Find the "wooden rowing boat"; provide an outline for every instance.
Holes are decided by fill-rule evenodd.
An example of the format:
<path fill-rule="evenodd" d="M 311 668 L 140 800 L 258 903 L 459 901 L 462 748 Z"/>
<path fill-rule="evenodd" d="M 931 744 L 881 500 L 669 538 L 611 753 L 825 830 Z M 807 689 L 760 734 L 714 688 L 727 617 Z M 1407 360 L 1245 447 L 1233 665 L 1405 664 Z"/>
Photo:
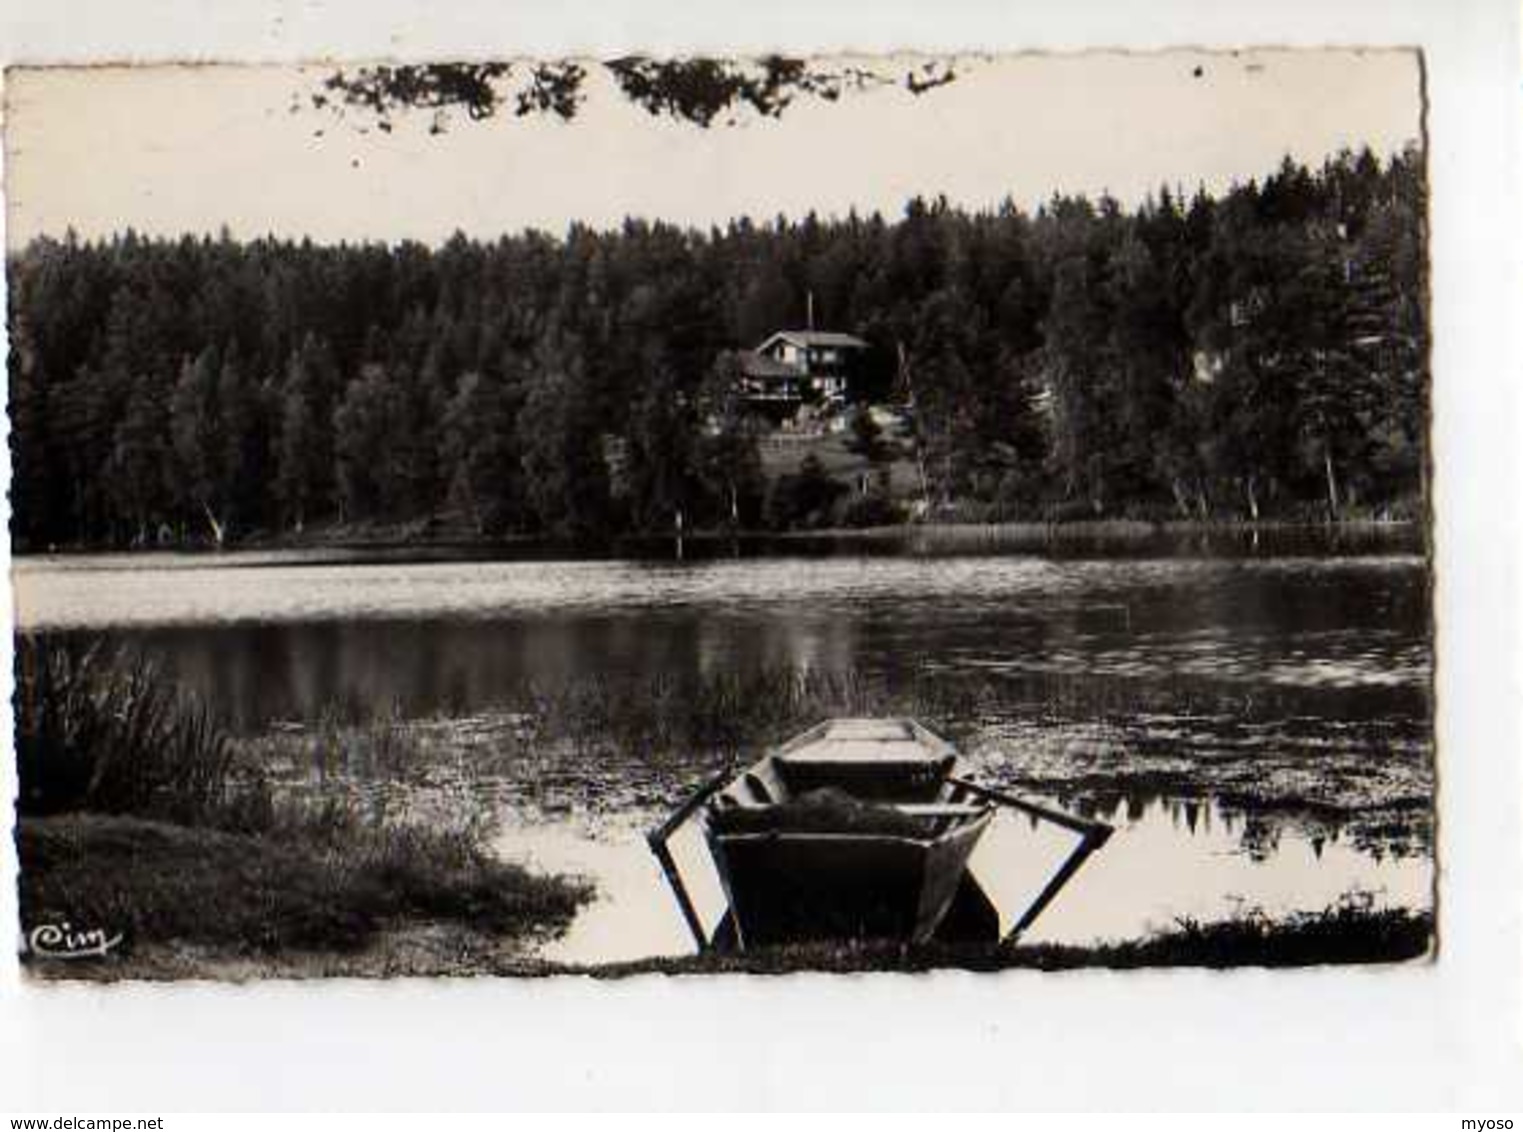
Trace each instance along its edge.
<path fill-rule="evenodd" d="M 815 940 L 887 939 L 912 943 L 952 939 L 999 938 L 999 915 L 968 870 L 968 861 L 999 805 L 1011 805 L 1082 833 L 1081 849 L 1020 919 L 1023 929 L 1110 829 L 982 788 L 961 778 L 959 757 L 950 745 L 913 719 L 832 719 L 803 732 L 738 773 L 722 775 L 696 794 L 649 838 L 701 949 L 743 948 Z M 675 829 L 696 821 L 713 861 L 728 908 L 716 930 L 704 929 L 666 843 Z"/>
<path fill-rule="evenodd" d="M 957 757 L 941 740 L 910 720 L 844 720 L 827 721 L 771 752 L 715 793 L 707 808 L 707 836 L 732 910 L 739 947 L 819 939 L 892 939 L 922 942 L 930 939 L 951 905 L 970 855 L 993 814 L 991 803 L 971 798 L 949 780 Z"/>

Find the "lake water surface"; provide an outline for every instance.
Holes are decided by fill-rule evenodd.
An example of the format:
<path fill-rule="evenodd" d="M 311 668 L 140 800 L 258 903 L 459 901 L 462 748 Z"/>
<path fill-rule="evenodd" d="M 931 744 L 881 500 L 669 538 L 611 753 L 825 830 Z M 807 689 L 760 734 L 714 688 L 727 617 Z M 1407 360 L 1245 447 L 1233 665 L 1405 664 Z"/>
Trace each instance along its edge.
<path fill-rule="evenodd" d="M 970 692 L 959 731 L 975 777 L 1065 804 L 1115 823 L 1119 832 L 1046 915 L 1031 938 L 1080 940 L 1136 936 L 1185 916 L 1209 919 L 1256 907 L 1275 916 L 1322 909 L 1346 895 L 1419 909 L 1431 907 L 1433 779 L 1429 573 L 1420 552 L 1400 546 L 1258 552 L 1234 545 L 1226 555 L 1153 547 L 1121 553 L 927 555 L 841 551 L 688 561 L 417 561 L 406 557 L 288 553 L 30 558 L 15 567 L 19 627 L 65 638 L 107 634 L 157 658 L 243 734 L 310 726 L 336 708 L 358 714 L 384 704 L 408 718 L 467 723 L 488 735 L 524 685 L 662 677 L 678 690 L 721 674 L 786 667 L 902 686 L 926 678 Z M 685 950 L 681 923 L 640 836 L 714 766 L 700 751 L 690 760 L 653 770 L 633 752 L 547 775 L 540 765 L 489 785 L 504 818 L 497 844 L 503 854 L 593 876 L 603 895 L 550 953 L 590 961 Z M 1005 818 L 980 851 L 986 872 L 1022 855 L 1019 823 Z"/>

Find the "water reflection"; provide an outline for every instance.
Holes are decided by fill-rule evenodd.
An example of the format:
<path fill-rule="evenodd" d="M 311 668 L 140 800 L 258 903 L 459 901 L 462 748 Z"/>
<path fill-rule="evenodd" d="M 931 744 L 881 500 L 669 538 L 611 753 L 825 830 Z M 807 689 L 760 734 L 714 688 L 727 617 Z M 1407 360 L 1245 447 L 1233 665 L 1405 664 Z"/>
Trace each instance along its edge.
<path fill-rule="evenodd" d="M 1430 863 L 1415 857 L 1379 857 L 1335 833 L 1312 834 L 1294 825 L 1277 826 L 1273 842 L 1246 842 L 1241 833 L 1252 819 L 1212 801 L 1159 799 L 1122 807 L 1114 834 L 1022 938 L 1027 942 L 1080 944 L 1138 939 L 1188 919 L 1206 923 L 1258 911 L 1276 920 L 1299 913 L 1317 914 L 1355 895 L 1374 907 L 1432 908 Z M 495 842 L 500 854 L 538 868 L 589 876 L 600 893 L 564 936 L 543 945 L 540 954 L 555 961 L 592 964 L 694 952 L 694 943 L 640 831 L 626 822 L 598 826 L 532 821 L 511 824 Z M 983 838 L 970 866 L 997 906 L 1006 932 L 1073 846 L 1074 834 L 1003 810 Z M 723 897 L 700 845 L 677 846 L 702 919 L 712 925 L 723 911 Z"/>
<path fill-rule="evenodd" d="M 1218 920 L 1255 910 L 1277 919 L 1299 912 L 1319 913 L 1355 892 L 1370 897 L 1374 907 L 1431 908 L 1432 872 L 1426 857 L 1383 855 L 1334 830 L 1316 831 L 1299 823 L 1267 821 L 1260 815 L 1232 811 L 1215 801 L 1159 799 L 1143 805 L 1139 819 L 1123 821 L 1106 847 L 1093 857 L 1027 937 L 1029 942 L 1081 942 L 1130 939 L 1173 926 L 1181 919 Z"/>
<path fill-rule="evenodd" d="M 1192 689 L 1235 685 L 1339 699 L 1335 709 L 1313 701 L 1307 715 L 1335 718 L 1381 714 L 1397 699 L 1423 717 L 1431 652 L 1427 574 L 1420 558 L 1372 557 L 1344 559 L 1255 560 L 805 559 L 709 563 L 688 568 L 627 562 L 274 565 L 245 569 L 181 563 L 165 568 L 114 559 L 24 561 L 15 577 L 19 627 L 57 633 L 111 631 L 164 659 L 212 703 L 249 728 L 277 719 L 310 719 L 335 700 L 400 705 L 409 715 L 486 709 L 522 681 L 660 671 L 681 679 L 778 664 L 888 676 L 920 671 L 1024 683 L 1034 691 L 1060 691 L 1064 681 L 1089 681 L 1134 704 L 1138 690 L 1165 691 L 1176 709 Z"/>

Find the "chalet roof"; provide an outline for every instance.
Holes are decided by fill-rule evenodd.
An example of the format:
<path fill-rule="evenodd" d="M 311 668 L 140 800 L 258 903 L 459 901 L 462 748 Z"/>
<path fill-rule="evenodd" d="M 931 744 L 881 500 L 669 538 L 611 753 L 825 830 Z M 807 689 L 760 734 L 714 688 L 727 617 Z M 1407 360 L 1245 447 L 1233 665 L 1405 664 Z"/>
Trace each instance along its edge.
<path fill-rule="evenodd" d="M 758 351 L 764 350 L 773 343 L 780 340 L 803 347 L 867 348 L 868 344 L 863 340 L 853 335 L 840 332 L 812 330 L 783 330 L 774 333 L 757 347 Z"/>
<path fill-rule="evenodd" d="M 803 376 L 802 371 L 795 365 L 769 357 L 754 351 L 739 351 L 739 365 L 742 376 L 754 378 L 797 378 Z"/>

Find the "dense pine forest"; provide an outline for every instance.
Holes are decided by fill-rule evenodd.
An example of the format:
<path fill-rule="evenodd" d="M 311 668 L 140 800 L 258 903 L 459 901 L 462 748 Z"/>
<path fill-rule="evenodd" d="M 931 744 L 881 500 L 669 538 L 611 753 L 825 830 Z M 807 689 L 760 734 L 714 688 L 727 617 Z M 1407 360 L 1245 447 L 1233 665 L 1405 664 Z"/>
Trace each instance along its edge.
<path fill-rule="evenodd" d="M 443 525 L 484 537 L 600 538 L 670 528 L 679 511 L 691 529 L 836 524 L 858 518 L 1316 520 L 1417 513 L 1424 495 L 1428 384 L 1423 154 L 1412 148 L 1390 159 L 1346 152 L 1314 170 L 1291 163 L 1218 196 L 1164 189 L 1131 211 L 1112 199 L 1057 196 L 1040 208 L 969 212 L 940 199 L 908 201 L 902 216 L 739 220 L 707 232 L 633 219 L 614 232 L 574 225 L 560 238 L 534 231 L 485 243 L 459 236 L 434 249 L 417 243 L 324 246 L 278 239 L 40 239 L 9 257 L 14 540 L 18 550 L 220 542 L 325 530 Z M 816 325 L 857 335 L 871 345 L 854 396 L 900 409 L 901 425 L 878 434 L 861 413 L 853 439 L 871 460 L 913 462 L 918 508 L 851 506 L 867 484 L 833 485 L 817 463 L 769 479 L 758 454 L 760 428 L 733 394 L 733 352 L 803 320 L 811 302 Z"/>

